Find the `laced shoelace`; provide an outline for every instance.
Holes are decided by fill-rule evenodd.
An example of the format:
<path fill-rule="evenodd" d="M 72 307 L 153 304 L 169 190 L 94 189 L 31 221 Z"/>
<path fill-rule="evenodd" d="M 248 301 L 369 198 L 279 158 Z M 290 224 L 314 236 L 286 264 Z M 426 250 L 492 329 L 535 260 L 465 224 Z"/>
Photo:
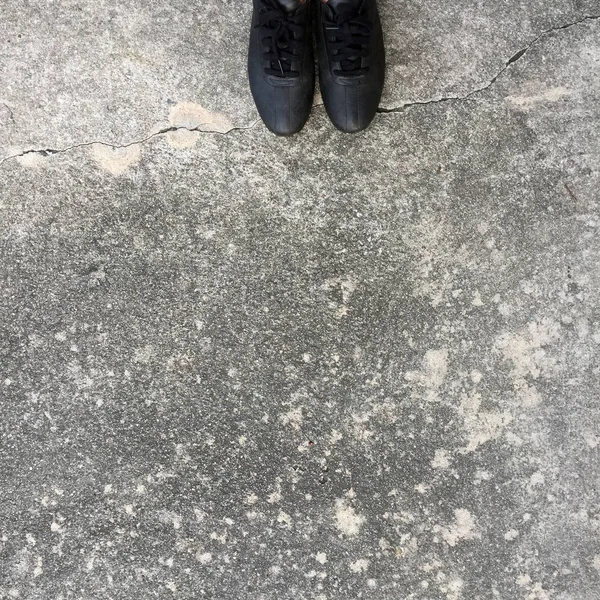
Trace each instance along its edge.
<path fill-rule="evenodd" d="M 263 8 L 259 14 L 259 22 L 256 27 L 262 29 L 265 35 L 261 39 L 262 44 L 269 49 L 263 55 L 269 62 L 269 66 L 264 70 L 268 74 L 276 77 L 287 78 L 294 78 L 300 75 L 299 71 L 293 69 L 293 63 L 298 61 L 302 48 L 302 36 L 304 28 L 299 22 L 295 13 L 289 13 L 275 0 L 262 0 Z"/>
<path fill-rule="evenodd" d="M 327 42 L 335 59 L 340 65 L 340 69 L 334 70 L 334 74 L 339 76 L 364 74 L 368 71 L 368 67 L 362 67 L 362 58 L 369 56 L 368 46 L 372 27 L 367 14 L 341 10 L 335 13 L 331 10 L 324 11 L 326 36 Z"/>

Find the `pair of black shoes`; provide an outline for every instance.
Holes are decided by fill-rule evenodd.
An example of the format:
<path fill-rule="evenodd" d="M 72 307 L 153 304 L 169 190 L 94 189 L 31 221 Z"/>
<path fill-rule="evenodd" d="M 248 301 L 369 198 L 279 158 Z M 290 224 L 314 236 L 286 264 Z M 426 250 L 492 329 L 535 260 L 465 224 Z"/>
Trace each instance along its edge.
<path fill-rule="evenodd" d="M 254 6 L 248 65 L 251 90 L 260 115 L 268 128 L 277 135 L 291 135 L 301 130 L 309 116 L 313 101 L 315 70 L 312 39 L 312 12 L 316 12 L 316 33 L 321 93 L 328 115 L 336 127 L 345 132 L 357 132 L 367 127 L 375 116 L 383 89 L 385 65 L 384 44 L 376 0 L 253 0 Z"/>

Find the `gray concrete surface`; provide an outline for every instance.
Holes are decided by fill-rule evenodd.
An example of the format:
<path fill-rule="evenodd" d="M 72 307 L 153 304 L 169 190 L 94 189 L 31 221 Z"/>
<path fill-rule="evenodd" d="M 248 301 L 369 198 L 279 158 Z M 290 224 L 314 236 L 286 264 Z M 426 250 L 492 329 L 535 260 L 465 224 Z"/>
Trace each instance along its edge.
<path fill-rule="evenodd" d="M 382 2 L 390 65 L 382 112 L 367 133 L 349 137 L 335 132 L 319 105 L 303 133 L 287 141 L 272 137 L 257 120 L 245 82 L 244 50 L 249 10 L 248 2 L 34 1 L 5 1 L 0 22 L 0 599 L 444 599 L 594 600 L 600 598 L 600 360 L 600 8 L 595 1 L 520 2 L 513 0 Z"/>

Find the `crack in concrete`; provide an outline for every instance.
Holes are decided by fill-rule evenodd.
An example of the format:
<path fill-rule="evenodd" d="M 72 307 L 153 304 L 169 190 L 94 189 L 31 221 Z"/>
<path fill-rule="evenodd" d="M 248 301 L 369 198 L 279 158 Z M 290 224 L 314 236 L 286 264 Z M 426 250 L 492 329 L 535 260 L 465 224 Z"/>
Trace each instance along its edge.
<path fill-rule="evenodd" d="M 14 114 L 12 110 L 9 105 L 3 102 L 0 104 L 0 105 L 5 107 L 8 113 L 10 121 L 14 124 L 16 125 L 16 122 L 14 118 Z"/>
<path fill-rule="evenodd" d="M 452 101 L 462 101 L 467 100 L 474 95 L 485 91 L 495 84 L 498 79 L 515 63 L 521 59 L 527 52 L 541 41 L 542 39 L 555 32 L 568 29 L 583 23 L 587 21 L 591 21 L 600 19 L 600 15 L 587 15 L 576 21 L 563 25 L 554 27 L 543 31 L 538 35 L 528 44 L 510 57 L 506 62 L 502 69 L 486 84 L 469 92 L 469 93 L 463 96 L 444 96 L 436 99 L 408 102 L 397 107 L 385 108 L 380 107 L 377 112 L 381 114 L 387 114 L 400 113 L 412 107 L 426 105 L 442 103 Z"/>
<path fill-rule="evenodd" d="M 173 126 L 162 129 L 149 135 L 144 138 L 124 144 L 118 144 L 102 141 L 97 141 L 83 142 L 59 149 L 52 148 L 32 149 L 25 150 L 13 155 L 10 155 L 0 160 L 0 166 L 9 160 L 19 158 L 31 154 L 38 154 L 45 157 L 57 154 L 65 153 L 78 148 L 87 147 L 97 144 L 113 148 L 125 148 L 136 145 L 145 143 L 156 137 L 179 131 L 198 132 L 206 134 L 222 135 L 224 136 L 236 131 L 245 131 L 253 129 L 260 121 L 260 117 L 247 126 L 240 126 L 232 127 L 225 131 L 218 131 L 202 129 L 203 123 L 193 128 L 182 126 Z"/>
<path fill-rule="evenodd" d="M 510 57 L 500 71 L 487 83 L 463 96 L 445 96 L 435 99 L 420 101 L 408 102 L 397 107 L 385 108 L 380 107 L 377 112 L 381 114 L 389 114 L 400 113 L 412 107 L 425 105 L 436 104 L 452 101 L 463 101 L 490 88 L 512 65 L 518 61 L 532 48 L 544 38 L 552 33 L 568 29 L 588 21 L 600 20 L 600 15 L 586 15 L 579 20 L 545 30 L 538 35 L 528 44 Z M 124 144 L 114 144 L 103 141 L 95 141 L 79 143 L 60 149 L 49 148 L 39 149 L 29 149 L 13 155 L 8 156 L 0 160 L 0 167 L 9 160 L 19 158 L 31 154 L 37 154 L 44 156 L 65 153 L 72 150 L 97 144 L 113 148 L 125 148 L 138 144 L 143 144 L 156 137 L 173 132 L 184 130 L 191 132 L 198 132 L 207 134 L 226 135 L 236 131 L 246 131 L 254 129 L 261 119 L 257 118 L 251 125 L 233 127 L 223 132 L 201 129 L 203 123 L 194 128 L 179 126 L 173 126 L 162 129 L 141 139 Z M 315 108 L 323 105 L 319 104 Z"/>

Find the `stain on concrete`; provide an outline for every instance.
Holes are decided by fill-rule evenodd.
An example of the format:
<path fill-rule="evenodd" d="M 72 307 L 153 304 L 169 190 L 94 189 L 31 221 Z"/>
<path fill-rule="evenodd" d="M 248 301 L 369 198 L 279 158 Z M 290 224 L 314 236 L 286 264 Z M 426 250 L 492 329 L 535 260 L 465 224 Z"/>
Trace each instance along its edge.
<path fill-rule="evenodd" d="M 207 132 L 216 132 L 225 133 L 230 130 L 233 126 L 230 120 L 224 115 L 220 113 L 210 112 L 199 104 L 192 102 L 179 102 L 172 107 L 169 114 L 169 123 L 171 126 L 181 128 L 176 131 L 167 132 L 167 138 L 168 142 L 172 147 L 180 149 L 186 149 L 195 146 L 202 131 Z M 192 131 L 197 129 L 201 131 Z"/>
<path fill-rule="evenodd" d="M 561 86 L 545 89 L 543 84 L 530 84 L 534 91 L 531 95 L 511 95 L 506 97 L 506 100 L 513 105 L 526 110 L 530 109 L 536 105 L 542 103 L 547 103 L 556 102 L 568 96 L 572 95 L 572 91 L 565 87 Z"/>
<path fill-rule="evenodd" d="M 90 146 L 90 152 L 91 156 L 97 165 L 103 170 L 115 176 L 122 175 L 131 168 L 138 164 L 141 159 L 142 153 L 142 147 L 139 143 L 120 148 L 97 143 Z"/>

